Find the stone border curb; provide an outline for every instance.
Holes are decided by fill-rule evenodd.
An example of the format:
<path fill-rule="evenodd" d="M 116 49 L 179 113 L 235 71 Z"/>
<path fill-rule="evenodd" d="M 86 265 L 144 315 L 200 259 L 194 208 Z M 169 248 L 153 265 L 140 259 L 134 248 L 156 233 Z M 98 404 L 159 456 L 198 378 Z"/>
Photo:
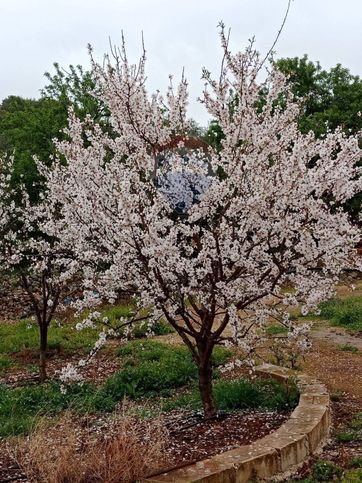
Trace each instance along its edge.
<path fill-rule="evenodd" d="M 311 377 L 304 374 L 299 374 L 289 369 L 269 364 L 264 364 L 256 368 L 256 372 L 262 377 L 271 377 L 285 383 L 291 378 L 295 378 L 301 392 L 299 403 L 291 415 L 290 419 L 274 432 L 248 445 L 241 446 L 237 448 L 187 466 L 166 472 L 141 481 L 143 482 L 156 483 L 166 482 L 171 483 L 246 483 L 253 478 L 268 479 L 280 473 L 284 473 L 302 462 L 308 457 L 317 451 L 329 435 L 330 423 L 330 416 L 329 397 L 326 387 Z"/>

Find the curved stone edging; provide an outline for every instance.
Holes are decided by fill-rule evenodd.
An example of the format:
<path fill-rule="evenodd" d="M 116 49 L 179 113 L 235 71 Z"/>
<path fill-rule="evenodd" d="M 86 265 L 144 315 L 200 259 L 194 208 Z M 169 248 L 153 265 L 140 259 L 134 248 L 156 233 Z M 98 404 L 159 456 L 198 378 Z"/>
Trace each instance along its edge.
<path fill-rule="evenodd" d="M 291 415 L 290 419 L 274 432 L 248 445 L 241 446 L 233 450 L 228 451 L 190 465 L 161 474 L 145 480 L 142 482 L 159 483 L 163 482 L 176 483 L 246 483 L 253 478 L 269 479 L 279 473 L 284 473 L 294 466 L 299 464 L 318 449 L 328 437 L 330 425 L 330 418 L 329 397 L 326 387 L 311 377 L 304 374 L 299 374 L 289 369 L 269 364 L 264 364 L 256 368 L 257 373 L 263 377 L 271 377 L 286 383 L 291 377 L 295 378 L 301 392 L 299 403 Z"/>

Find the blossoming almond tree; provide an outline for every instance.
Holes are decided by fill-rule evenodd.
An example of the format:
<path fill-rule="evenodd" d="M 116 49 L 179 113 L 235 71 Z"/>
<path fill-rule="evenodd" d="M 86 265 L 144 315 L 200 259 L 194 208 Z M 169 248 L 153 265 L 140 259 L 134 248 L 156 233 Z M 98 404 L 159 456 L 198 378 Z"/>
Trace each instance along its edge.
<path fill-rule="evenodd" d="M 47 231 L 77 252 L 79 258 L 93 262 L 93 268 L 84 272 L 85 284 L 89 291 L 89 304 L 95 289 L 112 302 L 120 289 L 136 294 L 139 307 L 152 310 L 154 318 L 164 317 L 176 331 L 191 352 L 199 371 L 199 384 L 205 417 L 213 417 L 216 412 L 212 391 L 212 350 L 217 343 L 238 343 L 250 358 L 263 336 L 263 329 L 271 318 L 275 318 L 287 327 L 290 338 L 304 333 L 305 326 L 294 326 L 288 315 L 289 306 L 302 304 L 303 313 L 316 310 L 319 302 L 330 296 L 342 270 L 358 264 L 353 246 L 359 236 L 345 213 L 335 207 L 362 189 L 356 162 L 362 155 L 357 136 L 346 137 L 341 130 L 330 132 L 322 139 L 316 139 L 313 133 L 300 134 L 296 121 L 300 108 L 288 88 L 285 77 L 272 66 L 264 83 L 257 80 L 262 63 L 251 45 L 245 51 L 231 55 L 223 29 L 221 37 L 224 54 L 220 78 L 215 80 L 205 71 L 206 86 L 201 100 L 212 117 L 217 120 L 223 132 L 222 149 L 218 153 L 210 147 L 207 153 L 196 150 L 184 161 L 182 137 L 187 131 L 187 83 L 183 77 L 175 93 L 171 85 L 164 99 L 158 92 L 149 97 L 145 85 L 145 54 L 137 66 L 130 65 L 124 49 L 113 51 L 115 62 L 108 61 L 102 66 L 93 61 L 93 69 L 103 101 L 109 108 L 113 131 L 111 136 L 89 120 L 82 122 L 70 113 L 68 134 L 69 140 L 58 143 L 58 149 L 67 161 L 66 166 L 59 162 L 46 173 L 49 192 L 49 205 L 60 205 L 59 218 L 48 223 Z M 180 136 L 179 149 L 169 149 L 175 136 Z M 287 293 L 282 288 L 286 282 L 294 288 Z M 176 209 L 178 198 L 182 201 L 181 209 Z"/>
<path fill-rule="evenodd" d="M 43 381 L 47 378 L 46 361 L 49 325 L 56 311 L 61 304 L 62 298 L 71 293 L 75 290 L 79 263 L 71 256 L 74 252 L 65 251 L 56 238 L 47 236 L 40 229 L 41 225 L 46 223 L 46 215 L 54 216 L 53 212 L 44 209 L 44 201 L 33 207 L 25 190 L 20 185 L 16 191 L 11 187 L 11 178 L 13 170 L 13 162 L 11 158 L 1 161 L 0 168 L 0 267 L 4 277 L 9 276 L 18 280 L 29 297 L 36 322 L 39 328 L 39 372 L 40 380 Z"/>

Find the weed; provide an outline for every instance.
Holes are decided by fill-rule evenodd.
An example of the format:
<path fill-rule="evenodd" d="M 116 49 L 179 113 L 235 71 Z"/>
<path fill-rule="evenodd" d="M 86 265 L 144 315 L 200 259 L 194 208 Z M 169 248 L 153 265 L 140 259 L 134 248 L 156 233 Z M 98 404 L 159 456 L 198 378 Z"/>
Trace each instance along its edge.
<path fill-rule="evenodd" d="M 358 352 L 358 348 L 352 345 L 348 344 L 344 344 L 344 345 L 339 346 L 339 350 L 347 352 L 356 353 Z"/>
<path fill-rule="evenodd" d="M 355 468 L 362 468 L 362 457 L 354 457 L 350 462 L 350 467 Z"/>
<path fill-rule="evenodd" d="M 336 402 L 341 401 L 341 400 L 343 397 L 343 392 L 339 390 L 337 390 L 335 391 L 330 393 L 330 397 L 331 401 Z"/>
<path fill-rule="evenodd" d="M 319 460 L 314 464 L 312 472 L 313 478 L 319 482 L 332 481 L 336 478 L 340 478 L 343 472 L 343 471 L 340 467 L 329 461 L 323 460 Z"/>
<path fill-rule="evenodd" d="M 362 440 L 362 413 L 357 413 L 344 431 L 340 432 L 336 436 L 337 441 L 342 442 L 352 442 Z"/>
<path fill-rule="evenodd" d="M 352 442 L 358 439 L 358 435 L 356 432 L 352 431 L 342 431 L 336 435 L 336 440 L 339 442 Z"/>

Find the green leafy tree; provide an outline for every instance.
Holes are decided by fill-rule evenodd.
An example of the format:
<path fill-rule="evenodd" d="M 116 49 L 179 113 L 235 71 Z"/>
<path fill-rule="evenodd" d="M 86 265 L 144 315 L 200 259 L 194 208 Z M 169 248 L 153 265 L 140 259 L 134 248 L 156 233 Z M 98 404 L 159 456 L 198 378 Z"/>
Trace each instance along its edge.
<path fill-rule="evenodd" d="M 47 162 L 56 152 L 52 141 L 53 137 L 61 137 L 61 129 L 67 124 L 67 111 L 62 108 L 58 101 L 50 98 L 32 99 L 27 99 L 17 96 L 11 96 L 3 100 L 0 106 L 0 154 L 12 153 L 14 157 L 14 165 L 13 182 L 15 187 L 23 182 L 32 200 L 36 200 L 42 185 L 42 181 L 33 158 L 34 155 Z"/>
<path fill-rule="evenodd" d="M 84 119 L 87 114 L 98 123 L 108 126 L 109 112 L 105 105 L 96 97 L 96 84 L 93 75 L 90 71 L 86 71 L 81 65 L 74 66 L 70 65 L 67 71 L 57 63 L 54 63 L 55 74 L 52 74 L 46 71 L 45 76 L 49 82 L 41 91 L 42 97 L 59 101 L 63 108 L 67 111 L 69 107 L 73 108 L 78 118 Z"/>
<path fill-rule="evenodd" d="M 63 129 L 67 126 L 68 111 L 71 106 L 79 118 L 84 119 L 86 114 L 107 129 L 109 116 L 106 108 L 94 95 L 95 84 L 91 72 L 83 70 L 81 66 L 69 66 L 69 72 L 63 69 L 55 62 L 55 74 L 45 73 L 48 83 L 42 90 L 40 99 L 29 99 L 11 95 L 0 103 L 0 155 L 11 153 L 14 159 L 13 186 L 19 186 L 20 182 L 24 183 L 31 200 L 36 201 L 43 186 L 43 181 L 37 170 L 34 156 L 49 164 L 56 153 L 53 138 L 64 139 Z"/>
<path fill-rule="evenodd" d="M 299 120 L 300 130 L 305 133 L 311 130 L 319 137 L 327 132 L 327 126 L 333 130 L 340 125 L 346 133 L 355 133 L 362 129 L 362 118 L 358 114 L 362 108 L 362 79 L 358 76 L 352 75 L 349 70 L 338 64 L 328 71 L 323 70 L 319 62 L 312 63 L 306 55 L 301 58 L 288 58 L 276 60 L 276 65 L 283 73 L 289 77 L 293 92 L 296 96 L 305 98 L 302 114 Z"/>

